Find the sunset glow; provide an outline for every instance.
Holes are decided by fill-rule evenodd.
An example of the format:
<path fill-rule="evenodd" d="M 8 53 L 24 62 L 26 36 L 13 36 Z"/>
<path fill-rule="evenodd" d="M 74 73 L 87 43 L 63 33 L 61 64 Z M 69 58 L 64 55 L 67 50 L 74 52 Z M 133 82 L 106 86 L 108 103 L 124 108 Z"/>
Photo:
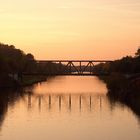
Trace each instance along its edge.
<path fill-rule="evenodd" d="M 0 2 L 0 42 L 12 44 L 26 52 L 30 52 L 35 55 L 35 59 L 115 59 L 120 58 L 126 55 L 133 55 L 136 51 L 140 43 L 140 0 L 105 0 L 107 1 L 101 0 L 59 0 L 19 0 L 5 0 Z"/>

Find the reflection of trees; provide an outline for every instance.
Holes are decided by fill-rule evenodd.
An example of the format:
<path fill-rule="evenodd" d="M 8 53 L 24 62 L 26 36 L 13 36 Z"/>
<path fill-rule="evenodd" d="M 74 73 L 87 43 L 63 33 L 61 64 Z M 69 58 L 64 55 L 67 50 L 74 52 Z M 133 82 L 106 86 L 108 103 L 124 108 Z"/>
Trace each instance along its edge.
<path fill-rule="evenodd" d="M 5 95 L 4 98 L 1 93 L 0 96 L 0 130 L 3 123 L 5 116 L 6 112 L 7 114 L 8 104 L 8 99 Z"/>
<path fill-rule="evenodd" d="M 112 76 L 105 78 L 102 79 L 106 82 L 107 87 L 109 90 L 108 94 L 107 94 L 110 101 L 110 102 L 112 109 L 116 106 L 116 103 L 120 103 L 122 105 L 129 107 L 137 117 L 139 120 L 140 123 L 140 94 L 139 95 L 140 91 L 139 86 L 137 82 L 137 79 L 136 81 L 134 76 L 134 78 L 130 78 L 128 79 L 123 76 L 119 74 L 113 74 Z"/>
<path fill-rule="evenodd" d="M 129 95 L 128 93 L 127 98 L 122 98 L 122 96 L 117 96 L 121 94 L 118 93 L 119 91 L 114 91 L 112 92 L 111 90 L 108 94 L 108 97 L 110 101 L 110 105 L 111 103 L 113 108 L 113 105 L 115 108 L 115 104 L 118 103 L 122 104 L 122 106 L 126 106 L 129 107 L 133 112 L 135 116 L 136 114 L 136 116 L 138 119 L 140 125 L 140 97 L 138 96 L 136 97 L 132 96 L 136 94 L 134 93 L 130 93 L 133 95 Z M 116 92 L 118 92 L 116 93 L 114 92 Z"/>
<path fill-rule="evenodd" d="M 8 110 L 9 105 L 10 106 L 14 106 L 14 105 L 16 102 L 17 101 L 21 98 L 23 97 L 24 93 L 22 89 L 17 90 L 16 91 L 14 90 L 8 90 L 10 91 L 6 90 L 7 91 L 3 90 L 5 91 L 0 91 L 0 130 L 2 126 Z"/>

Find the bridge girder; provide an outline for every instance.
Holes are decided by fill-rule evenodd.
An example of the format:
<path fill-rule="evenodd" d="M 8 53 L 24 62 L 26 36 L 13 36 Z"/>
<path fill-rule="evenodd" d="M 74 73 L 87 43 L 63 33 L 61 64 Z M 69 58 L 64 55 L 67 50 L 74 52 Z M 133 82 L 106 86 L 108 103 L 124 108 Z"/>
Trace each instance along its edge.
<path fill-rule="evenodd" d="M 95 65 L 95 64 L 102 63 L 110 63 L 113 61 L 107 60 L 37 60 L 36 63 L 39 64 L 46 65 L 47 68 L 47 64 L 58 64 L 57 70 L 55 70 L 55 65 L 54 67 L 52 66 L 49 72 L 50 73 L 24 73 L 24 75 L 86 75 L 84 76 L 91 75 L 98 75 L 100 74 L 95 74 L 93 71 L 93 69 Z M 52 69 L 54 70 L 52 73 Z"/>

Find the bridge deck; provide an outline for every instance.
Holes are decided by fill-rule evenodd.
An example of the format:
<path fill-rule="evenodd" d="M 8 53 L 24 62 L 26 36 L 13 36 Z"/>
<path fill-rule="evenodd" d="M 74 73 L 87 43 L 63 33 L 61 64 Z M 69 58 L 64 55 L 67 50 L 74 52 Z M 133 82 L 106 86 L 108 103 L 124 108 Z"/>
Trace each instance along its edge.
<path fill-rule="evenodd" d="M 65 62 L 63 63 L 68 62 L 95 62 L 99 63 L 104 62 L 114 62 L 111 60 L 37 60 L 36 62 L 41 63 L 45 62 L 43 63 L 51 62 L 55 63 L 59 62 L 63 62 L 61 63 Z"/>
<path fill-rule="evenodd" d="M 91 73 L 79 74 L 77 73 L 73 74 L 75 73 L 68 74 L 64 73 L 58 74 L 52 74 L 38 73 L 24 73 L 22 74 L 26 76 L 27 74 L 27 76 L 31 75 L 40 76 L 107 76 L 110 74 L 108 73 L 95 73 L 89 74 Z"/>

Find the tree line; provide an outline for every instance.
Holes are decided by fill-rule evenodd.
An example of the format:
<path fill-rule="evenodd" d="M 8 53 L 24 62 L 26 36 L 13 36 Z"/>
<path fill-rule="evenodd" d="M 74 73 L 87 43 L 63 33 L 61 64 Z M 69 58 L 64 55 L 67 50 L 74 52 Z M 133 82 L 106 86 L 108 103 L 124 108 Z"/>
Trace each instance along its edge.
<path fill-rule="evenodd" d="M 134 56 L 135 57 L 129 56 L 127 56 L 122 58 L 118 60 L 116 60 L 110 63 L 101 63 L 95 66 L 94 69 L 95 72 L 101 72 L 114 73 L 129 74 L 133 74 L 140 73 L 140 46 Z"/>
<path fill-rule="evenodd" d="M 49 74 L 51 72 L 58 71 L 60 64 L 56 64 L 49 62 L 51 63 L 37 63 L 37 62 L 34 57 L 31 53 L 25 54 L 22 50 L 18 49 L 15 48 L 15 46 L 6 44 L 0 43 L 0 75 L 8 73 L 23 73 L 21 72 L 27 73 L 36 73 L 38 72 L 47 73 Z"/>
<path fill-rule="evenodd" d="M 0 86 L 3 85 L 9 84 L 13 83 L 13 75 L 20 76 L 24 73 L 48 73 L 48 75 L 52 73 L 57 72 L 59 68 L 58 64 L 51 63 L 45 64 L 41 64 L 37 63 L 34 57 L 31 53 L 25 53 L 21 50 L 16 48 L 15 46 L 6 44 L 0 43 Z"/>
<path fill-rule="evenodd" d="M 51 63 L 52 62 L 46 63 L 37 63 L 37 62 L 34 57 L 31 53 L 25 53 L 21 50 L 16 48 L 15 46 L 6 44 L 0 43 L 0 85 L 3 84 L 7 84 L 7 82 L 5 83 L 3 82 L 7 81 L 11 81 L 10 75 L 15 74 L 15 73 L 21 75 L 22 75 L 23 71 L 25 73 L 44 73 L 50 75 L 55 73 L 59 74 L 58 73 L 66 70 L 66 69 L 65 65 L 61 64 Z M 135 57 L 129 56 L 123 57 L 122 59 L 113 61 L 114 62 L 108 63 L 101 63 L 97 65 L 95 65 L 93 72 L 98 73 L 116 73 L 131 74 L 140 73 L 140 46 L 134 56 Z M 60 68 L 61 66 L 61 70 L 60 72 Z"/>

